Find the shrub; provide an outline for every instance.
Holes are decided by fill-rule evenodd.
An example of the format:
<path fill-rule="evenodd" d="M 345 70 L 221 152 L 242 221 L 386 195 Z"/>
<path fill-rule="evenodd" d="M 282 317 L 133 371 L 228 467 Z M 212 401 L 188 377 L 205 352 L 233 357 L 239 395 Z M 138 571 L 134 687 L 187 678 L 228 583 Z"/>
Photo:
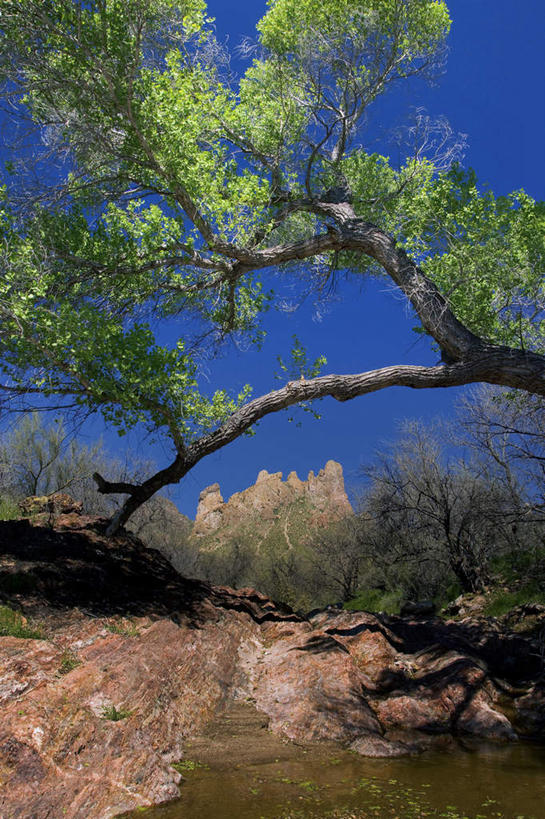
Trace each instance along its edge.
<path fill-rule="evenodd" d="M 117 709 L 115 705 L 111 705 L 102 707 L 102 719 L 116 722 L 123 720 L 131 716 L 133 712 L 129 710 L 123 708 Z"/>
<path fill-rule="evenodd" d="M 27 639 L 43 639 L 43 635 L 40 628 L 32 627 L 28 624 L 25 618 L 19 613 L 6 606 L 0 606 L 0 636 L 9 636 Z"/>
<path fill-rule="evenodd" d="M 66 649 L 61 657 L 61 661 L 58 673 L 62 675 L 67 674 L 71 671 L 83 663 L 70 649 Z"/>
<path fill-rule="evenodd" d="M 384 591 L 379 589 L 368 589 L 360 591 L 356 597 L 344 604 L 344 608 L 351 611 L 360 611 L 362 610 L 374 612 L 381 611 L 390 614 L 398 614 L 403 598 L 403 594 L 401 590 Z"/>

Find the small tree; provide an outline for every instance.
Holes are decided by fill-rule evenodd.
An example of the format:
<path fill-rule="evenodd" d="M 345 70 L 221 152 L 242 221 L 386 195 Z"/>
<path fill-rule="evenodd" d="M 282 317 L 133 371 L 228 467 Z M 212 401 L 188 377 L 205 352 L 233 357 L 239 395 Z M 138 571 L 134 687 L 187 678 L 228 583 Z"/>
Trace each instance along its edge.
<path fill-rule="evenodd" d="M 513 516 L 512 494 L 506 492 L 491 474 L 464 462 L 445 464 L 440 446 L 429 430 L 417 424 L 405 424 L 401 439 L 390 456 L 382 456 L 378 463 L 366 470 L 372 484 L 364 507 L 390 542 L 401 541 L 401 552 L 406 558 L 412 554 L 424 561 L 445 559 L 464 591 L 480 591 L 487 581 L 490 556 L 499 553 L 508 541 L 504 529 Z"/>
<path fill-rule="evenodd" d="M 257 573 L 255 551 L 250 543 L 241 538 L 229 540 L 221 549 L 211 550 L 199 549 L 198 543 L 192 542 L 191 549 L 196 553 L 195 562 L 195 568 L 198 575 L 210 582 L 228 585 L 236 588 L 251 583 L 255 584 L 255 577 Z"/>
<path fill-rule="evenodd" d="M 422 529 L 418 531 L 411 525 L 408 516 L 388 507 L 389 496 L 384 492 L 384 487 L 377 483 L 370 486 L 360 499 L 357 530 L 361 549 L 365 557 L 362 588 L 385 592 L 401 593 L 408 600 L 420 600 L 432 598 L 442 594 L 452 581 L 452 570 L 442 541 L 436 541 L 430 533 Z"/>
<path fill-rule="evenodd" d="M 42 415 L 38 413 L 31 413 L 23 417 L 10 435 L 5 438 L 0 447 L 0 467 L 2 479 L 2 492 L 18 499 L 33 495 L 47 495 L 68 490 L 76 493 L 85 482 L 89 482 L 94 471 L 106 462 L 101 442 L 88 447 L 77 441 L 73 436 L 68 434 L 62 419 L 46 425 Z"/>
<path fill-rule="evenodd" d="M 233 77 L 225 51 L 216 41 L 201 0 L 2 0 L 0 11 L 0 72 L 13 114 L 33 122 L 39 131 L 34 168 L 24 165 L 29 153 L 13 149 L 0 220 L 1 393 L 5 402 L 50 398 L 71 408 L 99 411 L 122 432 L 137 425 L 165 438 L 172 452 L 171 464 L 138 482 L 96 479 L 100 493 L 127 495 L 108 528 L 112 533 L 159 489 L 184 477 L 200 460 L 237 439 L 268 413 L 328 396 L 342 402 L 389 386 L 444 387 L 482 381 L 545 395 L 543 340 L 543 209 L 522 192 L 501 199 L 478 189 L 474 175 L 455 166 L 460 148 L 445 126 L 422 117 L 408 133 L 406 156 L 398 165 L 363 149 L 367 109 L 395 82 L 434 74 L 451 22 L 445 0 L 273 0 L 258 26 L 258 42 L 244 75 Z M 302 275 L 321 289 L 339 266 L 358 276 L 379 271 L 406 295 L 417 317 L 420 331 L 431 336 L 444 362 L 432 367 L 394 365 L 356 374 L 316 376 L 314 369 L 251 401 L 249 387 L 232 397 L 223 385 L 212 394 L 198 378 L 199 353 L 236 336 L 259 344 L 261 316 L 271 301 L 261 273 L 276 270 L 281 299 L 283 280 L 296 285 Z M 175 319 L 180 329 L 172 345 L 164 343 L 159 327 Z"/>
<path fill-rule="evenodd" d="M 316 578 L 322 589 L 326 588 L 329 592 L 334 594 L 336 599 L 346 602 L 354 597 L 362 580 L 362 570 L 369 553 L 362 529 L 365 525 L 365 519 L 354 516 L 346 518 L 312 534 L 307 545 L 310 561 L 316 571 Z"/>
<path fill-rule="evenodd" d="M 518 500 L 519 510 L 518 520 L 533 523 L 537 520 L 543 522 L 545 511 L 545 403 L 541 397 L 519 392 L 506 393 L 490 387 L 481 387 L 469 397 L 463 400 L 460 407 L 457 440 L 472 449 L 478 459 L 486 462 L 489 468 L 494 468 L 496 474 L 514 498 L 514 507 Z"/>

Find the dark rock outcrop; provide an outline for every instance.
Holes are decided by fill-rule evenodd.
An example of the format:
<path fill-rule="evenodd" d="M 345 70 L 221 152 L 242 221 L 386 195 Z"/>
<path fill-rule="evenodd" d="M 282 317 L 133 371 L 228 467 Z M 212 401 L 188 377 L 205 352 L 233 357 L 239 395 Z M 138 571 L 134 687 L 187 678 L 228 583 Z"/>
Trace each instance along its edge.
<path fill-rule="evenodd" d="M 234 590 L 180 577 L 160 554 L 126 533 L 107 540 L 103 534 L 104 522 L 72 513 L 59 516 L 53 525 L 17 521 L 0 523 L 0 602 L 22 612 L 30 624 L 41 627 L 42 639 L 0 636 L 0 698 L 3 704 L 0 731 L 0 815 L 5 819 L 23 816 L 105 819 L 127 810 L 177 797 L 180 776 L 171 764 L 183 757 L 186 741 L 201 734 L 207 724 L 231 701 L 253 701 L 272 731 L 299 742 L 334 740 L 367 755 L 396 755 L 422 749 L 437 741 L 465 734 L 504 741 L 523 735 L 544 736 L 545 697 L 540 681 L 541 659 L 531 638 L 482 623 L 426 620 L 330 610 L 306 620 L 251 589 Z"/>
<path fill-rule="evenodd" d="M 400 615 L 404 617 L 427 618 L 435 616 L 437 608 L 434 602 L 429 600 L 424 601 L 408 601 L 403 604 L 400 611 Z"/>

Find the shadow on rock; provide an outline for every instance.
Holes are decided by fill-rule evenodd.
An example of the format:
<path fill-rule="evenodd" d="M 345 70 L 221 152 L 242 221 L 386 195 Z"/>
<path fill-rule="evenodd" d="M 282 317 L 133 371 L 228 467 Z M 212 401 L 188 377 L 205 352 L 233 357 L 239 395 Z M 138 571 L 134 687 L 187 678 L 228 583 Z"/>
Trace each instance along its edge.
<path fill-rule="evenodd" d="M 110 539 L 103 534 L 106 522 L 100 519 L 71 514 L 59 516 L 54 527 L 32 524 L 28 519 L 0 522 L 0 598 L 5 602 L 16 601 L 21 605 L 44 604 L 59 609 L 77 608 L 93 616 L 132 615 L 155 617 L 173 616 L 177 621 L 184 620 L 195 626 L 209 619 L 217 619 L 219 608 L 244 612 L 257 622 L 296 621 L 300 619 L 286 606 L 276 604 L 253 590 L 234 590 L 222 587 L 213 587 L 204 581 L 182 578 L 159 552 L 145 547 L 141 541 L 125 531 Z"/>

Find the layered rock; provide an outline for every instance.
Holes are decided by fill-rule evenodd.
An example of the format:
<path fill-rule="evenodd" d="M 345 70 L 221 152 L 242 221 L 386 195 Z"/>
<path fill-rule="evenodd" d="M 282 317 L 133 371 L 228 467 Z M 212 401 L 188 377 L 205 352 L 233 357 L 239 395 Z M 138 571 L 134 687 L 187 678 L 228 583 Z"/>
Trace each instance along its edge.
<path fill-rule="evenodd" d="M 290 472 L 285 482 L 281 472 L 269 473 L 265 470 L 260 470 L 255 484 L 241 492 L 233 494 L 227 502 L 223 500 L 219 484 L 215 483 L 201 492 L 193 532 L 193 536 L 200 537 L 214 535 L 221 530 L 225 533 L 251 518 L 265 522 L 273 520 L 295 503 L 299 502 L 308 510 L 314 523 L 333 521 L 353 512 L 345 491 L 342 466 L 330 459 L 316 476 L 311 470 L 306 480 L 300 480 L 295 471 Z"/>
<path fill-rule="evenodd" d="M 0 732 L 0 811 L 1 819 L 63 817 L 67 819 L 109 819 L 127 810 L 177 797 L 180 776 L 173 764 L 184 756 L 188 739 L 202 735 L 207 725 L 233 701 L 252 701 L 273 733 L 299 743 L 335 741 L 366 755 L 399 755 L 428 747 L 440 737 L 451 743 L 459 733 L 503 741 L 525 734 L 545 739 L 542 667 L 534 637 L 501 630 L 497 622 L 418 620 L 360 612 L 323 611 L 308 621 L 251 589 L 233 590 L 181 578 L 161 555 L 125 533 L 108 540 L 103 534 L 104 522 L 71 513 L 43 526 L 21 521 L 0 523 L 0 601 L 22 612 L 38 635 L 0 637 L 0 699 L 3 705 Z"/>

